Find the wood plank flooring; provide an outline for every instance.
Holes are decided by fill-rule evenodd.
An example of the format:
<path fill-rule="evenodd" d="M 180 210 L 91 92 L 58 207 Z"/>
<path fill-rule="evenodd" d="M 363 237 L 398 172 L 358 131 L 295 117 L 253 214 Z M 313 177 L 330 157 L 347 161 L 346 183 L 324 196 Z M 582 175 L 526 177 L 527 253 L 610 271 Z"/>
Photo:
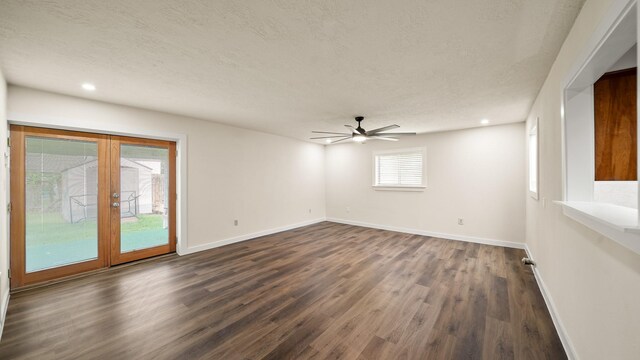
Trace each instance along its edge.
<path fill-rule="evenodd" d="M 524 251 L 324 222 L 187 256 L 163 258 L 12 295 L 0 348 L 0 359 L 481 359 L 562 359 L 566 357 L 531 271 L 519 262 Z"/>

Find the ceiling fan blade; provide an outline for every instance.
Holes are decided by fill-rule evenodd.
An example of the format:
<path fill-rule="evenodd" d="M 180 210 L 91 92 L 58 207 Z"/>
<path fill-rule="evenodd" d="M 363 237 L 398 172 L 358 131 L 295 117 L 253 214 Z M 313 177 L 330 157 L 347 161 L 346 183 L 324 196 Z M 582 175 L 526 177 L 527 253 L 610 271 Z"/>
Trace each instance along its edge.
<path fill-rule="evenodd" d="M 331 136 L 313 137 L 309 139 L 321 139 L 334 138 L 345 137 L 349 137 L 350 139 L 351 135 L 349 134 L 347 135 L 335 135 Z"/>
<path fill-rule="evenodd" d="M 399 139 L 389 137 L 377 136 L 369 136 L 366 138 L 371 139 L 381 140 L 390 141 L 398 141 Z"/>
<path fill-rule="evenodd" d="M 393 124 L 395 125 L 391 125 L 367 131 L 367 133 L 372 135 L 383 131 L 394 129 L 400 127 L 399 125 Z"/>
<path fill-rule="evenodd" d="M 373 135 L 382 136 L 409 136 L 416 135 L 416 133 L 412 132 L 404 132 L 386 133 L 381 133 L 379 132 Z"/>
<path fill-rule="evenodd" d="M 351 129 L 353 133 L 363 135 L 365 135 L 357 129 L 350 125 L 343 125 L 346 127 Z"/>
<path fill-rule="evenodd" d="M 330 144 L 332 144 L 342 141 L 351 139 L 351 136 L 338 140 L 330 142 L 332 143 Z"/>
<path fill-rule="evenodd" d="M 312 131 L 312 133 L 323 134 L 328 134 L 345 135 L 352 135 L 349 133 L 344 133 L 332 132 L 316 131 Z"/>

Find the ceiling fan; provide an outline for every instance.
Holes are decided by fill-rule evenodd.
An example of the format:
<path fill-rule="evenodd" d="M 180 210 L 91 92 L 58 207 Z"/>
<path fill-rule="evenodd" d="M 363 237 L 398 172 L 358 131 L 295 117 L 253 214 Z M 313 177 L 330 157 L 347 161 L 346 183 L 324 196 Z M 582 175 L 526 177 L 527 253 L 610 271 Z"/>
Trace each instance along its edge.
<path fill-rule="evenodd" d="M 344 125 L 352 131 L 349 133 L 328 132 L 320 131 L 312 131 L 312 133 L 321 134 L 329 134 L 330 136 L 313 137 L 309 139 L 327 139 L 327 143 L 336 143 L 342 141 L 351 139 L 352 141 L 361 143 L 370 139 L 392 141 L 398 141 L 397 136 L 416 135 L 416 133 L 408 132 L 385 132 L 397 128 L 400 126 L 395 124 L 367 131 L 361 127 L 361 123 L 365 118 L 362 116 L 356 116 L 355 121 L 359 124 L 355 128 L 351 125 Z"/>

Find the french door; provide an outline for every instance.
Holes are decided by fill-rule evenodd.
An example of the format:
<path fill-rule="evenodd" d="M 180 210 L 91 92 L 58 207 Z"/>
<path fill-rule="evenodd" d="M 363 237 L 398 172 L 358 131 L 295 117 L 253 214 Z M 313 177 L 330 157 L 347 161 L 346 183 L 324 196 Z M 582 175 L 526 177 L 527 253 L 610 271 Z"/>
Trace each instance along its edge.
<path fill-rule="evenodd" d="M 175 142 L 47 129 L 11 125 L 11 287 L 15 288 L 175 251 L 176 242 L 175 229 L 176 184 L 175 169 Z"/>

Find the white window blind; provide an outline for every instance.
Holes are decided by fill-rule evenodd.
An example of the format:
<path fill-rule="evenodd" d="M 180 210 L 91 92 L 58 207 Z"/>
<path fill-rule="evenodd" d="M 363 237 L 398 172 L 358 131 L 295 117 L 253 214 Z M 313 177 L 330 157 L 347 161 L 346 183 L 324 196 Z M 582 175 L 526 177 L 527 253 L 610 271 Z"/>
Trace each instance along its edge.
<path fill-rule="evenodd" d="M 424 150 L 420 149 L 413 149 L 411 150 L 400 150 L 396 152 L 387 152 L 374 155 L 375 167 L 375 173 L 374 186 L 399 186 L 401 187 L 423 186 L 423 178 Z"/>

